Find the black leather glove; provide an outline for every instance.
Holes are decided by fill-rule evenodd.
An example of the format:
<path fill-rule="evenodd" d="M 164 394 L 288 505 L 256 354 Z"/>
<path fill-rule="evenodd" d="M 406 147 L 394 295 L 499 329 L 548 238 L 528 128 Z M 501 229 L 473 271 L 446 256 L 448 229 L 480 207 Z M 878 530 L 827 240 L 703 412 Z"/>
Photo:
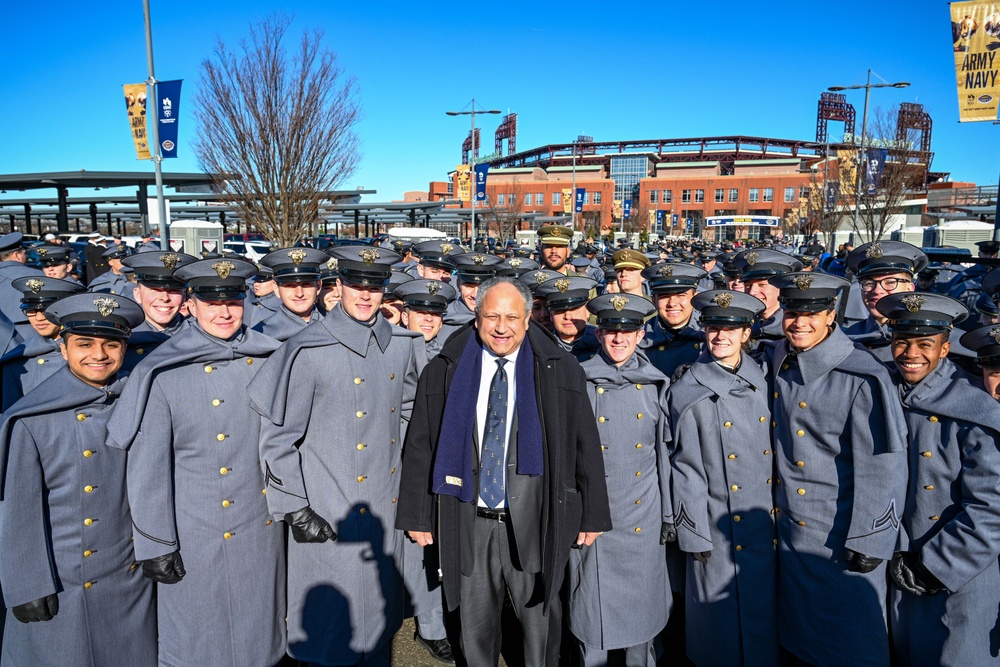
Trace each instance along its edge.
<path fill-rule="evenodd" d="M 845 558 L 848 562 L 848 568 L 850 572 L 864 573 L 868 573 L 873 571 L 882 563 L 882 559 L 868 556 L 845 548 Z"/>
<path fill-rule="evenodd" d="M 16 619 L 22 623 L 26 623 L 42 621 L 48 621 L 57 615 L 59 606 L 57 597 L 54 593 L 43 598 L 37 600 L 13 607 L 12 611 Z"/>
<path fill-rule="evenodd" d="M 712 551 L 707 551 L 705 552 L 697 552 L 691 553 L 692 558 L 703 565 L 707 565 L 708 560 L 711 556 Z"/>
<path fill-rule="evenodd" d="M 661 526 L 660 545 L 663 545 L 667 543 L 672 543 L 677 541 L 677 532 L 673 523 L 663 522 Z"/>
<path fill-rule="evenodd" d="M 336 540 L 337 536 L 329 523 L 322 517 L 313 511 L 311 507 L 307 506 L 297 511 L 286 514 L 283 519 L 290 527 L 293 539 L 300 543 L 321 543 Z"/>
<path fill-rule="evenodd" d="M 926 595 L 932 595 L 940 591 L 944 586 L 920 561 L 917 554 L 905 552 L 895 554 L 890 564 L 889 570 L 893 580 L 900 589 L 917 596 Z"/>
<path fill-rule="evenodd" d="M 142 561 L 142 568 L 144 576 L 156 582 L 166 584 L 174 584 L 179 582 L 186 574 L 179 551 L 176 551 L 171 553 L 151 559 Z"/>

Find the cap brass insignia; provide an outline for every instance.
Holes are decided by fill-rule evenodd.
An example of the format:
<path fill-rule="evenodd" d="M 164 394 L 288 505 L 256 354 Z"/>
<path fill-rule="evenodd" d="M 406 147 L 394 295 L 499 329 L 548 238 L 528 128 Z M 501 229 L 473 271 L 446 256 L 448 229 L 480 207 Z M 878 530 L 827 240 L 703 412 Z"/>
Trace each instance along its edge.
<path fill-rule="evenodd" d="M 28 289 L 37 295 L 40 292 L 44 285 L 43 281 L 39 279 L 29 279 L 25 284 Z"/>
<path fill-rule="evenodd" d="M 478 266 L 482 266 L 486 260 L 486 256 L 479 254 L 472 256 L 473 262 Z"/>
<path fill-rule="evenodd" d="M 744 255 L 745 260 L 748 266 L 754 266 L 756 263 L 759 257 L 758 253 L 755 251 L 751 251 Z"/>
<path fill-rule="evenodd" d="M 901 300 L 909 312 L 916 313 L 920 311 L 922 306 L 926 301 L 925 297 L 915 294 L 911 294 L 902 298 Z"/>
<path fill-rule="evenodd" d="M 370 266 L 375 263 L 376 260 L 380 258 L 380 255 L 377 250 L 371 249 L 364 249 L 360 251 L 359 255 L 364 264 Z"/>
<path fill-rule="evenodd" d="M 879 242 L 872 242 L 866 250 L 865 255 L 868 258 L 877 259 L 883 257 L 883 250 Z"/>
<path fill-rule="evenodd" d="M 723 292 L 718 294 L 714 297 L 713 297 L 712 301 L 722 308 L 728 308 L 730 305 L 733 297 L 732 294 L 727 293 Z"/>
<path fill-rule="evenodd" d="M 621 260 L 624 261 L 631 261 L 632 257 L 632 254 L 630 250 L 625 250 L 621 255 Z"/>
<path fill-rule="evenodd" d="M 440 247 L 441 248 L 441 252 L 445 254 L 449 254 L 453 249 L 454 247 L 452 244 L 448 243 L 442 243 Z"/>
<path fill-rule="evenodd" d="M 167 254 L 161 255 L 160 260 L 165 268 L 169 270 L 173 270 L 177 265 L 180 259 L 179 255 L 172 253 L 165 253 Z"/>
<path fill-rule="evenodd" d="M 48 251 L 44 248 L 39 248 L 37 252 L 38 252 L 39 256 L 44 257 L 46 256 Z"/>
<path fill-rule="evenodd" d="M 119 308 L 119 304 L 115 299 L 108 297 L 103 297 L 94 300 L 93 302 L 101 316 L 108 317 L 115 309 Z"/>
<path fill-rule="evenodd" d="M 522 260 L 519 258 L 514 258 L 509 261 L 510 266 L 514 269 L 518 269 L 522 263 Z"/>
<path fill-rule="evenodd" d="M 338 266 L 338 260 L 335 258 L 330 258 L 325 264 L 326 268 L 331 271 L 337 270 Z"/>
<path fill-rule="evenodd" d="M 235 267 L 233 263 L 229 261 L 219 261 L 210 266 L 216 272 L 220 279 L 227 279 Z"/>
<path fill-rule="evenodd" d="M 796 276 L 793 281 L 798 288 L 800 290 L 804 291 L 809 289 L 814 281 L 814 276 L 803 275 L 801 276 Z"/>
<path fill-rule="evenodd" d="M 993 328 L 989 333 L 990 336 L 1000 345 L 1000 328 Z"/>
<path fill-rule="evenodd" d="M 674 272 L 674 265 L 666 264 L 660 268 L 657 272 L 659 276 L 664 277 L 672 277 Z"/>
<path fill-rule="evenodd" d="M 535 281 L 538 285 L 548 280 L 549 278 L 548 274 L 543 271 L 539 271 L 534 274 Z"/>
<path fill-rule="evenodd" d="M 288 255 L 296 266 L 300 265 L 302 261 L 306 258 L 307 254 L 305 250 L 300 249 L 296 249 L 287 253 Z"/>
<path fill-rule="evenodd" d="M 563 278 L 557 280 L 554 284 L 557 289 L 562 293 L 566 292 L 570 286 L 570 280 Z"/>
<path fill-rule="evenodd" d="M 614 296 L 610 300 L 611 304 L 618 312 L 622 311 L 629 302 L 628 298 L 619 294 Z"/>
<path fill-rule="evenodd" d="M 427 289 L 429 294 L 433 295 L 437 295 L 443 286 L 441 282 L 433 281 L 427 284 Z"/>

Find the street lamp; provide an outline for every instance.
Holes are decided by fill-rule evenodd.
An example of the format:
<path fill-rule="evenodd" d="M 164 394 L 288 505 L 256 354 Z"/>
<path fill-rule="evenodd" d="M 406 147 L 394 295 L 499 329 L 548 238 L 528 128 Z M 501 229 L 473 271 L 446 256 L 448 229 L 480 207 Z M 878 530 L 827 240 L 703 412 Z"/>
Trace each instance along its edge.
<path fill-rule="evenodd" d="M 467 110 L 455 111 L 447 111 L 445 115 L 454 116 L 469 115 L 471 119 L 470 146 L 470 176 L 475 180 L 475 160 L 476 156 L 475 135 L 475 120 L 476 114 L 501 114 L 501 111 L 494 109 L 488 110 L 481 107 L 477 110 L 475 99 L 473 98 Z M 471 205 L 471 215 L 472 243 L 474 245 L 479 235 L 476 221 L 475 212 L 476 197 L 474 191 L 470 195 Z"/>
<path fill-rule="evenodd" d="M 832 86 L 827 89 L 832 92 L 838 92 L 848 90 L 865 89 L 865 98 L 862 125 L 860 152 L 861 159 L 857 160 L 859 165 L 865 157 L 865 144 L 869 103 L 870 90 L 874 88 L 905 88 L 909 86 L 909 82 L 897 82 L 893 83 L 887 82 L 871 84 L 872 69 L 868 68 L 866 84 L 862 84 L 847 86 Z M 860 208 L 860 189 L 856 181 L 855 186 L 855 206 L 853 227 L 857 231 Z M 861 178 L 860 169 L 856 177 Z M 873 242 L 876 239 L 868 239 Z"/>

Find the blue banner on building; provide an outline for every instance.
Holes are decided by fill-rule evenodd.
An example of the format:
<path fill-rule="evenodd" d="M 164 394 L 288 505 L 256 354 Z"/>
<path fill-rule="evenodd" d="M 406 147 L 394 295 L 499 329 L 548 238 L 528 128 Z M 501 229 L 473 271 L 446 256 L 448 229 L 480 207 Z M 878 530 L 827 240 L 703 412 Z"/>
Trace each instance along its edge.
<path fill-rule="evenodd" d="M 180 103 L 180 96 L 182 80 L 173 80 L 171 81 L 161 81 L 156 84 L 156 106 L 158 129 L 158 137 L 163 158 L 177 158 L 178 126 Z"/>
<path fill-rule="evenodd" d="M 631 206 L 631 200 L 625 200 L 623 203 L 623 218 L 627 220 L 630 216 Z"/>
<path fill-rule="evenodd" d="M 664 210 L 656 210 L 656 225 L 658 229 L 662 228 L 664 216 Z"/>
<path fill-rule="evenodd" d="M 888 151 L 884 148 L 870 148 L 866 150 L 866 182 L 867 192 L 870 196 L 875 193 L 876 189 L 880 187 L 881 183 Z"/>
<path fill-rule="evenodd" d="M 673 214 L 672 218 L 672 222 L 675 226 L 678 224 L 679 220 L 679 214 Z"/>
<path fill-rule="evenodd" d="M 488 162 L 475 164 L 476 190 L 476 203 L 486 203 L 486 185 L 489 166 Z"/>
<path fill-rule="evenodd" d="M 578 213 L 583 212 L 583 206 L 585 197 L 586 189 L 584 188 L 576 188 L 574 198 L 574 210 Z"/>

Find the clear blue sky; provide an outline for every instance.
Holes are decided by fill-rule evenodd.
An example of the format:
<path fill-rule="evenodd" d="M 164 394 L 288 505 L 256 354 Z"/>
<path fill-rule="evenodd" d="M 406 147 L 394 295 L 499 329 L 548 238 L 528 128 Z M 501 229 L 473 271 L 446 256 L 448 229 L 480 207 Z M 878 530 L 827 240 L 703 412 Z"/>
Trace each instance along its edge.
<path fill-rule="evenodd" d="M 569 141 L 583 133 L 602 141 L 739 134 L 813 140 L 818 95 L 829 86 L 863 83 L 868 67 L 889 81 L 909 80 L 909 89 L 872 91 L 872 108 L 908 101 L 922 102 L 933 118 L 934 170 L 951 171 L 953 179 L 996 184 L 1000 170 L 1000 127 L 987 122 L 959 124 L 948 7 L 942 0 L 809 2 L 649 2 L 627 3 L 550 2 L 464 3 L 229 0 L 151 0 L 157 77 L 184 79 L 178 159 L 163 162 L 167 171 L 198 171 L 188 140 L 196 130 L 189 103 L 200 78 L 200 62 L 211 54 L 216 36 L 235 46 L 250 21 L 281 9 L 294 13 L 292 49 L 302 30 L 320 28 L 346 71 L 358 79 L 366 117 L 358 128 L 365 154 L 359 170 L 344 186 L 378 190 L 368 201 L 387 201 L 441 179 L 460 161 L 461 143 L 468 131 L 468 119 L 447 117 L 444 111 L 464 108 L 473 96 L 484 106 L 519 112 L 518 149 Z M 5 0 L 0 8 L 0 173 L 85 170 L 152 170 L 152 163 L 135 161 L 120 86 L 147 78 L 141 0 L 20 2 Z M 499 116 L 483 117 L 483 153 L 489 153 Z M 855 91 L 847 98 L 856 106 L 860 128 L 863 91 Z"/>

